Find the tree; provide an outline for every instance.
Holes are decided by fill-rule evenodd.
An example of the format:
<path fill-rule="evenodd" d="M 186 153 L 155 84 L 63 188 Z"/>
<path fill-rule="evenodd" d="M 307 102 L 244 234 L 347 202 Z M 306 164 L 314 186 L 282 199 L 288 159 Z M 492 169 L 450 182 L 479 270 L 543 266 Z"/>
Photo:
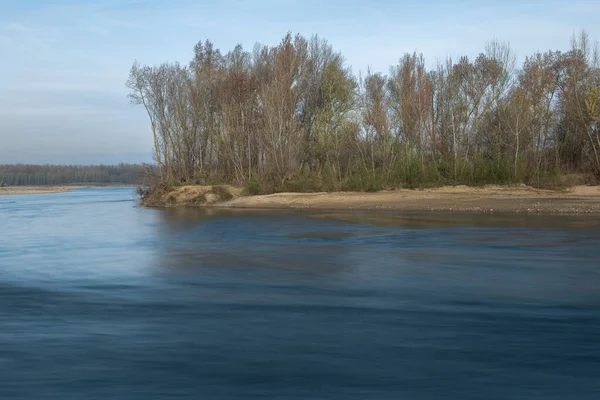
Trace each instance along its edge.
<path fill-rule="evenodd" d="M 537 53 L 526 58 L 520 70 L 515 70 L 515 56 L 508 45 L 495 40 L 488 43 L 483 52 L 473 58 L 447 59 L 429 71 L 422 53 L 405 54 L 389 71 L 389 76 L 368 71 L 360 80 L 353 76 L 342 55 L 325 40 L 316 36 L 309 38 L 289 33 L 276 46 L 257 45 L 250 52 L 239 46 L 224 54 L 208 40 L 196 43 L 190 64 L 164 63 L 157 66 L 143 66 L 134 61 L 127 83 L 132 103 L 143 106 L 149 118 L 160 184 L 226 182 L 239 185 L 258 182 L 269 190 L 299 189 L 294 181 L 308 182 L 306 190 L 318 188 L 369 188 L 400 184 L 522 182 L 535 183 L 559 173 L 567 172 L 600 174 L 599 100 L 600 72 L 597 51 L 584 32 L 575 38 L 570 51 Z M 34 174 L 31 179 L 41 182 L 46 178 Z"/>

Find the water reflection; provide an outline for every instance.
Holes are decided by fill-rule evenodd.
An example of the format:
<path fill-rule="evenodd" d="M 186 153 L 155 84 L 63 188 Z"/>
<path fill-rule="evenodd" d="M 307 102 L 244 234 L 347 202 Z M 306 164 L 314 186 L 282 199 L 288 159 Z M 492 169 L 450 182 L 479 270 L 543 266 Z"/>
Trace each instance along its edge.
<path fill-rule="evenodd" d="M 296 213 L 286 213 L 244 212 L 232 210 L 197 209 L 182 209 L 165 212 L 160 219 L 169 230 L 164 230 L 159 226 L 156 231 L 163 243 L 160 250 L 159 264 L 169 269 L 190 270 L 205 268 L 228 269 L 261 269 L 293 271 L 310 274 L 325 274 L 338 272 L 348 265 L 352 252 L 340 244 L 330 243 L 326 246 L 315 246 L 314 243 L 303 241 L 307 236 L 303 235 L 297 236 L 296 232 L 317 229 L 331 229 L 331 224 L 326 222 L 314 224 L 304 216 Z M 343 224 L 337 224 L 340 231 Z M 325 237 L 332 233 L 323 233 Z"/>
<path fill-rule="evenodd" d="M 497 216 L 461 215 L 465 220 L 458 220 L 456 215 L 345 213 L 308 213 L 284 211 L 275 212 L 203 209 L 178 209 L 163 213 L 160 217 L 169 230 L 157 226 L 163 245 L 159 250 L 158 265 L 171 273 L 176 271 L 194 273 L 203 270 L 203 274 L 234 274 L 242 274 L 245 279 L 266 279 L 259 271 L 281 271 L 280 275 L 272 275 L 268 278 L 297 282 L 299 275 L 314 275 L 329 276 L 328 287 L 342 286 L 347 289 L 370 287 L 390 287 L 407 295 L 425 293 L 432 299 L 443 301 L 457 297 L 486 295 L 489 300 L 551 301 L 562 304 L 592 301 L 598 303 L 600 296 L 595 293 L 594 285 L 600 281 L 600 272 L 593 261 L 598 255 L 599 227 L 593 219 L 568 216 Z"/>
<path fill-rule="evenodd" d="M 470 227 L 540 228 L 596 228 L 600 226 L 600 217 L 596 215 L 550 214 L 521 214 L 517 213 L 507 214 L 489 214 L 461 212 L 452 213 L 442 212 L 432 212 L 428 213 L 418 212 L 401 212 L 361 211 L 354 212 L 339 211 L 335 212 L 315 212 L 310 215 L 314 218 L 319 218 L 337 220 L 355 224 L 369 224 L 381 226 L 392 226 L 410 228 L 445 227 Z"/>

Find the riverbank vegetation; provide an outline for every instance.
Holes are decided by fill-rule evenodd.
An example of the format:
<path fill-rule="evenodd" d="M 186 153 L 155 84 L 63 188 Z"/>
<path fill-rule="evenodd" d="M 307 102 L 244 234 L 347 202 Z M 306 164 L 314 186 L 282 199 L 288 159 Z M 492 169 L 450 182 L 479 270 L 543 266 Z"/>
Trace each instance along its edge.
<path fill-rule="evenodd" d="M 187 184 L 208 185 L 225 183 L 245 187 L 247 193 L 334 191 L 375 191 L 386 188 L 465 184 L 470 185 L 527 183 L 536 186 L 556 186 L 565 175 L 577 177 L 575 184 L 595 182 L 600 176 L 600 67 L 597 48 L 584 32 L 574 37 L 569 51 L 550 51 L 530 54 L 519 67 L 508 44 L 492 40 L 476 58 L 447 59 L 430 68 L 422 53 L 404 54 L 387 74 L 369 72 L 355 77 L 341 54 L 321 38 L 286 35 L 277 46 L 256 45 L 251 52 L 239 46 L 224 54 L 209 41 L 197 43 L 190 64 L 168 63 L 150 67 L 134 62 L 127 84 L 132 102 L 143 107 L 148 116 L 155 147 L 156 174 L 150 184 L 152 192 Z"/>
<path fill-rule="evenodd" d="M 0 184 L 12 186 L 68 185 L 138 185 L 141 181 L 141 177 L 146 175 L 151 168 L 136 164 L 121 164 L 115 165 L 30 165 L 26 164 L 6 165 L 0 164 Z"/>

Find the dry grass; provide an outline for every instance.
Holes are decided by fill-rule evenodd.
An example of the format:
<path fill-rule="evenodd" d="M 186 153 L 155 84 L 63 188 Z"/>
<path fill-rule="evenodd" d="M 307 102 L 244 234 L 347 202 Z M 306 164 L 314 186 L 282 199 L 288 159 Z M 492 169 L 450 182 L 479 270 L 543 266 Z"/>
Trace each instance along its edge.
<path fill-rule="evenodd" d="M 206 206 L 220 204 L 228 202 L 242 196 L 243 189 L 233 187 L 228 185 L 209 186 L 195 185 L 188 185 L 167 189 L 155 190 L 142 198 L 142 204 L 147 206 L 160 207 L 197 206 Z"/>

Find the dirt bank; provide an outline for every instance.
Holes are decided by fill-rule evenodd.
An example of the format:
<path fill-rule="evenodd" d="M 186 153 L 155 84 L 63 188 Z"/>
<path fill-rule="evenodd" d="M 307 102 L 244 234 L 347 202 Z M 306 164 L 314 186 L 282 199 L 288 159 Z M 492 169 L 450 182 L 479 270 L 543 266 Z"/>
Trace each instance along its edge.
<path fill-rule="evenodd" d="M 525 186 L 512 187 L 492 186 L 477 188 L 462 186 L 445 187 L 433 189 L 384 191 L 375 193 L 339 192 L 329 193 L 285 193 L 256 196 L 244 196 L 241 189 L 228 186 L 213 187 L 207 186 L 186 186 L 176 188 L 161 195 L 146 199 L 142 203 L 148 206 L 171 207 L 194 206 L 229 208 L 268 209 L 360 210 L 435 211 L 476 212 L 488 212 L 569 213 L 600 213 L 600 186 L 578 186 L 562 191 L 536 189 Z"/>
<path fill-rule="evenodd" d="M 64 192 L 69 191 L 73 189 L 73 187 L 61 186 L 12 186 L 10 187 L 0 187 L 0 195 L 12 195 L 35 194 L 43 194 Z"/>

